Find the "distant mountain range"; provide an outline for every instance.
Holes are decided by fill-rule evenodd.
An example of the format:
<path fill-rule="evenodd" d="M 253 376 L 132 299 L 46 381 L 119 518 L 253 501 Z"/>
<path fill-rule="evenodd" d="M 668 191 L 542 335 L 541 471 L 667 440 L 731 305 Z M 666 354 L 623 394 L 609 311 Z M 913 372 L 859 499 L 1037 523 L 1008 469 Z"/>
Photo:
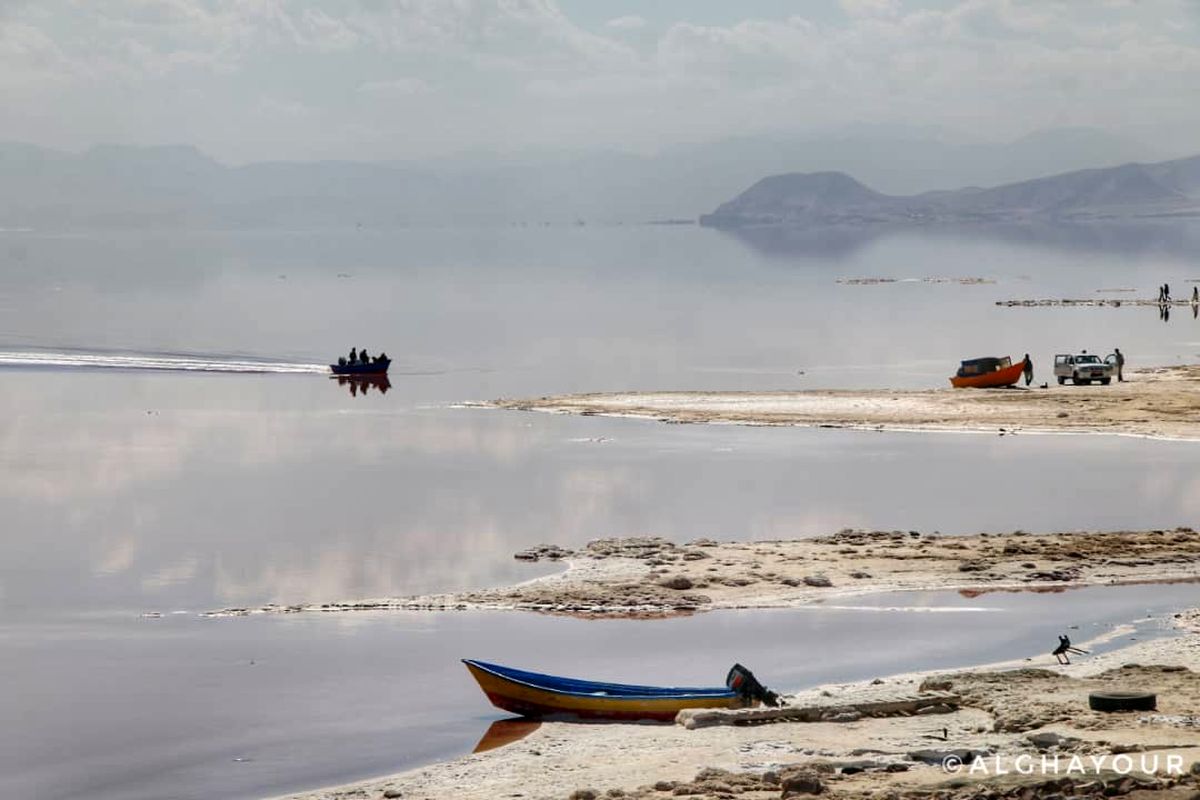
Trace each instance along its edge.
<path fill-rule="evenodd" d="M 1009 143 L 968 143 L 949 141 L 936 131 L 873 127 L 860 127 L 817 135 L 758 137 L 673 146 L 653 156 L 607 152 L 574 153 L 474 154 L 415 163 L 334 161 L 222 164 L 191 146 L 99 146 L 76 154 L 24 144 L 0 144 L 0 229 L 28 227 L 40 230 L 133 228 L 196 229 L 395 227 L 439 225 L 609 224 L 698 217 L 761 176 L 791 170 L 839 170 L 854 174 L 892 196 L 962 185 L 1003 183 L 1045 175 L 1057 170 L 1162 159 L 1165 155 L 1139 142 L 1091 128 L 1067 128 L 1042 131 Z M 891 202 L 844 176 L 815 179 L 812 187 L 796 187 L 831 212 L 848 207 L 878 209 Z M 789 185 L 805 181 L 784 175 L 777 180 Z"/>
<path fill-rule="evenodd" d="M 905 224 L 1046 221 L 1076 221 L 1200 215 L 1200 156 L 1188 158 L 1149 164 L 1131 163 L 1108 168 L 1086 169 L 986 188 L 971 187 L 903 196 L 881 194 L 842 172 L 790 173 L 764 178 L 739 195 L 699 219 L 702 225 L 720 228 L 775 226 L 817 227 L 839 225 Z"/>

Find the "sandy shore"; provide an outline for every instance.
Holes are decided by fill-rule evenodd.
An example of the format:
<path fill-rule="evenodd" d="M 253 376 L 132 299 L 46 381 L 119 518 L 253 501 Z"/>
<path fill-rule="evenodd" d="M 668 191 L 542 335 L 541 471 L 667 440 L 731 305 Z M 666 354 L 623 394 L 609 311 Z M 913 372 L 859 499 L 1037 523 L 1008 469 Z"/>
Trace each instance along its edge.
<path fill-rule="evenodd" d="M 934 587 L 971 593 L 1012 589 L 1055 591 L 1085 585 L 1200 580 L 1200 534 L 1189 528 L 1150 531 L 974 534 L 961 536 L 928 535 L 913 531 L 872 532 L 848 530 L 809 539 L 746 542 L 718 542 L 702 538 L 681 545 L 659 538 L 598 539 L 575 551 L 548 544 L 516 555 L 520 558 L 561 560 L 568 566 L 563 572 L 511 586 L 453 594 L 327 602 L 307 605 L 224 609 L 210 613 L 215 616 L 308 611 L 516 609 L 577 616 L 641 617 L 695 613 L 712 609 L 789 607 L 870 593 Z"/>
<path fill-rule="evenodd" d="M 1200 609 L 1163 622 L 1181 628 L 1181 636 L 1146 641 L 1060 667 L 1049 654 L 947 674 L 907 674 L 848 684 L 826 685 L 787 698 L 790 705 L 829 707 L 825 721 L 699 727 L 545 722 L 507 746 L 384 778 L 294 795 L 291 800 L 347 800 L 351 798 L 602 798 L 780 798 L 788 785 L 820 786 L 824 795 L 855 800 L 921 797 L 930 800 L 1088 800 L 1127 795 L 1142 800 L 1195 800 L 1196 777 L 1163 776 L 1138 782 L 1111 773 L 1113 754 L 1141 751 L 1178 757 L 1185 772 L 1200 754 Z M 968 536 L 929 536 L 911 532 L 845 531 L 811 540 L 746 542 L 696 540 L 681 546 L 658 538 L 600 539 L 575 552 L 548 544 L 517 555 L 523 559 L 561 559 L 570 565 L 565 572 L 511 587 L 459 595 L 312 606 L 318 611 L 366 607 L 517 608 L 578 615 L 657 615 L 720 608 L 795 605 L 890 589 L 940 588 L 979 592 L 1017 588 L 1056 591 L 1084 584 L 1200 579 L 1200 534 L 1183 528 L 1168 531 L 975 534 Z M 1007 775 L 993 774 L 1022 755 L 1039 758 L 1043 752 L 1069 757 L 1102 759 L 1086 776 Z M 1089 690 L 1131 688 L 1159 693 L 1156 713 L 1105 714 L 1088 710 Z M 927 689 L 958 698 L 932 713 L 903 713 L 887 716 L 845 714 L 866 702 L 918 697 Z M 993 773 L 949 777 L 938 764 L 943 755 L 963 750 L 989 754 Z"/>
<path fill-rule="evenodd" d="M 957 707 L 936 713 L 877 717 L 845 715 L 845 721 L 800 722 L 688 729 L 680 725 L 579 724 L 546 721 L 525 738 L 503 747 L 373 781 L 294 795 L 291 800 L 346 800 L 350 798 L 575 798 L 626 797 L 647 800 L 683 796 L 699 798 L 775 798 L 791 796 L 786 787 L 820 788 L 822 795 L 849 798 L 964 800 L 1095 798 L 1127 795 L 1138 800 L 1194 800 L 1199 786 L 1190 771 L 1200 755 L 1200 610 L 1173 620 L 1184 632 L 1178 637 L 1148 641 L 1062 667 L 1048 657 L 945 674 L 909 674 L 860 683 L 824 686 L 788 698 L 791 704 L 824 703 L 833 708 L 936 688 L 959 696 Z M 1158 693 L 1158 711 L 1108 714 L 1087 710 L 1088 691 L 1130 687 Z M 990 773 L 948 775 L 938 763 L 943 755 L 962 749 L 985 754 Z M 1020 756 L 1040 765 L 1042 756 L 1061 756 L 1059 774 L 997 775 L 998 768 L 1015 770 Z M 1113 758 L 1120 753 L 1132 759 L 1139 780 L 1119 776 L 1127 767 Z M 1078 756 L 1088 773 L 1069 774 L 1070 756 Z M 1166 771 L 1168 755 L 1178 758 L 1184 777 Z M 1150 769 L 1153 754 L 1159 756 L 1158 773 Z"/>
<path fill-rule="evenodd" d="M 723 423 L 914 431 L 946 431 L 1002 433 L 1102 433 L 1191 440 L 1200 439 L 1200 365 L 1127 370 L 1127 381 L 1106 386 L 1059 386 L 1050 378 L 1050 388 L 973 390 L 938 389 L 924 390 L 821 390 L 778 392 L 626 392 L 549 396 L 531 399 L 500 399 L 488 405 L 499 408 L 573 414 L 636 417 L 678 423 Z M 1041 381 L 1051 376 L 1050 364 L 1037 368 Z"/>

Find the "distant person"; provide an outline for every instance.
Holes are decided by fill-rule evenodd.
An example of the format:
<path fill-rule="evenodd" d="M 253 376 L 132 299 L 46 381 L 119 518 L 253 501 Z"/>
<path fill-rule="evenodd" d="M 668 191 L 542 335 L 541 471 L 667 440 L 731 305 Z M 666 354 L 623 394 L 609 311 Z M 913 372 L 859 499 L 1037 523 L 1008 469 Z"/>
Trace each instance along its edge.
<path fill-rule="evenodd" d="M 1114 348 L 1114 352 L 1117 371 L 1117 376 L 1118 382 L 1123 382 L 1123 369 L 1125 362 L 1125 357 L 1118 348 Z"/>
<path fill-rule="evenodd" d="M 385 362 L 385 363 L 389 360 L 385 353 L 383 352 L 382 351 L 378 357 L 378 361 L 381 362 Z"/>
<path fill-rule="evenodd" d="M 1193 290 L 1192 299 L 1191 301 L 1193 305 L 1200 304 L 1200 287 L 1194 285 Z"/>
<path fill-rule="evenodd" d="M 348 357 L 348 361 L 350 364 L 354 364 L 358 362 L 357 353 L 357 348 L 352 347 Z"/>
<path fill-rule="evenodd" d="M 1164 302 L 1169 303 L 1171 302 L 1171 300 L 1169 288 L 1169 284 L 1164 283 L 1163 288 Z"/>
<path fill-rule="evenodd" d="M 1024 368 L 1023 372 L 1026 386 L 1031 384 L 1033 377 L 1033 365 L 1030 357 L 1027 352 L 1024 357 Z"/>
<path fill-rule="evenodd" d="M 360 352 L 360 364 L 366 365 L 370 363 L 368 354 L 366 350 L 362 349 Z"/>

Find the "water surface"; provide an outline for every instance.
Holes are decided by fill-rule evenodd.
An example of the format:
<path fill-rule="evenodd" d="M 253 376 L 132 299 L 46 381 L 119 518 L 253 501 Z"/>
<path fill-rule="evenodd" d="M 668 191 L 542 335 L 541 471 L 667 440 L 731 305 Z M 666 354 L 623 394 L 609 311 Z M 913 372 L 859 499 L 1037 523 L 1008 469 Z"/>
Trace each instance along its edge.
<path fill-rule="evenodd" d="M 1150 298 L 1162 281 L 1187 290 L 1199 278 L 1196 226 L 894 233 L 758 241 L 690 227 L 261 234 L 0 235 L 0 658 L 7 689 L 0 698 L 4 718 L 21 720 L 0 733 L 0 795 L 69 797 L 258 796 L 392 771 L 465 751 L 494 717 L 456 662 L 465 655 L 597 678 L 709 683 L 740 658 L 781 687 L 1041 652 L 1066 623 L 1100 627 L 1194 600 L 1194 587 L 978 598 L 970 603 L 1004 610 L 950 614 L 832 610 L 714 615 L 660 623 L 584 622 L 518 615 L 363 615 L 203 621 L 196 613 L 224 606 L 314 602 L 452 590 L 525 580 L 555 567 L 514 562 L 512 552 L 543 541 L 576 546 L 598 536 L 647 535 L 748 539 L 822 534 L 848 527 L 952 532 L 1170 527 L 1193 523 L 1200 509 L 1200 477 L 1193 445 L 1106 437 L 941 435 L 689 426 L 456 408 L 462 401 L 576 391 L 943 386 L 961 357 L 1032 354 L 1040 376 L 1056 351 L 1120 347 L 1132 366 L 1194 361 L 1200 351 L 1200 322 L 1178 313 L 1165 325 L 1153 309 L 1004 309 L 993 304 L 1003 298 L 1112 296 L 1095 290 L 1131 288 Z M 352 345 L 394 358 L 389 392 L 353 393 L 317 371 Z M 873 286 L 836 282 L 859 277 L 916 279 Z M 924 277 L 983 277 L 992 283 L 923 282 Z"/>

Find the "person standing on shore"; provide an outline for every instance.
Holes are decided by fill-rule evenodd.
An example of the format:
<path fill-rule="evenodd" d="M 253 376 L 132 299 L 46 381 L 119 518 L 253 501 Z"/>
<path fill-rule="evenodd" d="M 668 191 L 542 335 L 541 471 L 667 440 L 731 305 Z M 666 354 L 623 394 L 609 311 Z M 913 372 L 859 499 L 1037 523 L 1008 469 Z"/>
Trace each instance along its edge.
<path fill-rule="evenodd" d="M 1024 367 L 1023 372 L 1026 386 L 1029 386 L 1033 378 L 1033 365 L 1029 354 L 1026 353 L 1023 360 Z"/>
<path fill-rule="evenodd" d="M 1114 352 L 1117 370 L 1117 376 L 1118 382 L 1124 382 L 1123 373 L 1123 369 L 1125 362 L 1125 357 L 1118 348 L 1114 348 Z"/>

